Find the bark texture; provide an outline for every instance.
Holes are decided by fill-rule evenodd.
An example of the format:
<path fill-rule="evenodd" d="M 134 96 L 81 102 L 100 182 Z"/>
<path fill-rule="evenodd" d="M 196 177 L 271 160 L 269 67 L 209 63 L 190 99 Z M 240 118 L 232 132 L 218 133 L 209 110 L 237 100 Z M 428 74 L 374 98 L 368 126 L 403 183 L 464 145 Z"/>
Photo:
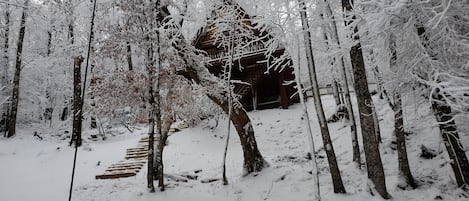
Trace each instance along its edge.
<path fill-rule="evenodd" d="M 357 43 L 351 48 L 350 52 L 354 81 L 354 86 L 357 99 L 360 117 L 360 121 L 363 141 L 368 175 L 373 183 L 375 188 L 381 196 L 385 199 L 391 198 L 387 191 L 385 181 L 385 176 L 379 149 L 379 144 L 377 139 L 373 114 L 373 108 L 374 106 L 369 91 L 361 45 L 359 42 L 358 29 L 356 26 L 354 29 L 354 39 Z M 342 0 L 343 9 L 348 12 L 352 11 L 352 2 L 348 0 Z M 351 22 L 346 22 L 346 26 L 350 25 Z M 355 20 L 354 15 L 351 20 Z"/>
<path fill-rule="evenodd" d="M 81 65 L 84 59 L 82 56 L 76 56 L 78 57 L 74 57 L 74 66 L 73 97 L 73 112 L 72 137 L 70 143 L 71 146 L 74 141 L 76 144 L 76 146 L 81 146 L 82 142 L 82 136 L 81 138 L 82 128 L 82 121 L 81 102 L 82 98 L 81 89 L 82 91 L 81 82 Z"/>

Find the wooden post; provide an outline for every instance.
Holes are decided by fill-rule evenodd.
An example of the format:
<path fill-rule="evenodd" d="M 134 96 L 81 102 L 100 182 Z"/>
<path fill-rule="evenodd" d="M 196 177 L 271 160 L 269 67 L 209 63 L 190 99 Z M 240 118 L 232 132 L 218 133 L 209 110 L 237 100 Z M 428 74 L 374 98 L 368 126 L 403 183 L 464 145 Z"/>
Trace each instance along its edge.
<path fill-rule="evenodd" d="M 84 60 L 85 59 L 81 56 L 78 56 L 74 57 L 74 78 L 73 87 L 74 85 L 73 92 L 73 120 L 72 137 L 70 142 L 70 146 L 75 140 L 76 146 L 81 146 L 82 140 L 81 141 L 82 121 L 81 102 L 81 65 Z"/>

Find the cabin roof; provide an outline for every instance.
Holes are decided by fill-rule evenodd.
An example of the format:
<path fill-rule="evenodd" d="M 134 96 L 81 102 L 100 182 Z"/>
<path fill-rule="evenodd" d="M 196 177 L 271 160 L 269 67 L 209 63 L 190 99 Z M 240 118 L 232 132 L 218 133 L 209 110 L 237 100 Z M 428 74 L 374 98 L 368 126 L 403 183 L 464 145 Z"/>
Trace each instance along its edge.
<path fill-rule="evenodd" d="M 252 19 L 252 16 L 248 14 L 244 8 L 238 3 L 234 0 L 221 0 L 223 1 L 218 1 L 213 8 L 210 15 L 207 20 L 207 23 L 204 25 L 198 30 L 196 35 L 192 42 L 192 43 L 195 47 L 203 37 L 212 29 L 211 26 L 212 25 L 214 20 L 219 16 L 217 12 L 219 10 L 221 10 L 222 6 L 227 5 L 232 5 L 236 10 L 238 19 L 239 18 L 248 19 Z"/>

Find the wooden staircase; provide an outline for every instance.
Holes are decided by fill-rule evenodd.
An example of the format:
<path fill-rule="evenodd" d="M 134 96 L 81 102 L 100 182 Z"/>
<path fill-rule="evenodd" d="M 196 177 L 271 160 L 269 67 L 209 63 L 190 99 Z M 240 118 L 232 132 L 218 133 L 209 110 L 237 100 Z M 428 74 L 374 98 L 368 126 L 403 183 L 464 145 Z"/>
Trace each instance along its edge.
<path fill-rule="evenodd" d="M 148 144 L 149 140 L 147 135 L 139 140 L 137 147 L 127 149 L 126 152 L 125 159 L 117 163 L 111 165 L 105 170 L 103 174 L 97 175 L 94 177 L 97 179 L 114 179 L 121 178 L 130 177 L 134 176 L 140 171 L 147 161 L 148 151 Z M 156 139 L 154 143 L 156 147 L 158 143 Z"/>
<path fill-rule="evenodd" d="M 135 176 L 142 168 L 147 161 L 148 153 L 149 136 L 143 136 L 138 142 L 137 147 L 127 149 L 124 159 L 116 163 L 111 165 L 105 170 L 103 174 L 97 175 L 96 174 L 95 179 L 115 179 Z M 188 127 L 185 123 L 181 123 L 175 128 L 171 128 L 168 133 L 168 135 L 172 135 L 172 134 L 181 130 Z M 154 143 L 155 149 L 158 145 L 159 141 L 158 141 L 156 137 Z"/>

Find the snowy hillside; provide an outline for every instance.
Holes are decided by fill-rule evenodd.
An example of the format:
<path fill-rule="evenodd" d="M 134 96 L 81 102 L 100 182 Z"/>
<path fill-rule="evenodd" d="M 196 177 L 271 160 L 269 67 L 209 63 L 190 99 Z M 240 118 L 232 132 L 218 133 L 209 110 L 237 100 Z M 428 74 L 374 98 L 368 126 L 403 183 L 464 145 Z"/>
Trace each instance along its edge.
<path fill-rule="evenodd" d="M 307 159 L 308 141 L 305 134 L 300 105 L 296 104 L 289 109 L 274 109 L 250 112 L 260 150 L 270 166 L 262 171 L 243 177 L 242 166 L 242 153 L 237 136 L 232 134 L 227 159 L 227 173 L 230 184 L 224 187 L 221 181 L 221 166 L 226 130 L 226 120 L 221 120 L 220 126 L 211 130 L 209 124 L 213 127 L 213 122 L 203 124 L 194 128 L 187 128 L 170 136 L 164 155 L 165 172 L 177 178 L 181 175 L 192 175 L 198 179 L 179 182 L 168 178 L 166 192 L 149 193 L 145 189 L 146 168 L 134 177 L 112 180 L 95 180 L 95 175 L 102 173 L 107 166 L 124 158 L 126 148 L 135 146 L 138 140 L 147 133 L 147 128 L 143 127 L 130 134 L 122 127 L 122 133 L 102 141 L 86 141 L 85 146 L 79 149 L 73 200 L 94 201 L 116 200 L 129 201 L 171 200 L 175 201 L 194 200 L 243 200 L 250 201 L 263 200 L 282 201 L 311 200 L 312 188 L 311 161 Z M 67 200 L 72 165 L 73 151 L 66 141 L 52 136 L 53 130 L 42 133 L 43 140 L 33 137 L 33 128 L 21 128 L 16 138 L 0 140 L 0 201 L 24 201 L 28 200 L 47 201 Z M 411 170 L 421 186 L 414 190 L 403 190 L 397 187 L 399 182 L 397 174 L 397 154 L 392 145 L 393 138 L 392 129 L 392 111 L 388 108 L 379 111 L 383 142 L 380 146 L 386 175 L 387 187 L 394 200 L 467 200 L 468 194 L 455 188 L 452 172 L 438 136 L 438 129 L 425 119 L 416 119 L 411 124 L 417 126 L 408 137 L 408 149 Z M 379 195 L 371 196 L 365 171 L 357 169 L 351 159 L 351 145 L 347 127 L 341 122 L 330 124 L 331 135 L 338 159 L 347 195 L 333 194 L 331 181 L 316 120 L 312 118 L 315 144 L 318 151 L 321 195 L 323 200 L 357 200 L 382 200 Z M 419 158 L 421 144 L 438 151 L 438 155 L 432 159 Z M 331 113 L 334 107 L 332 96 L 324 96 L 326 115 Z M 469 142 L 469 136 L 466 134 L 461 136 L 463 142 Z M 203 183 L 212 179 L 219 179 L 213 182 Z"/>

